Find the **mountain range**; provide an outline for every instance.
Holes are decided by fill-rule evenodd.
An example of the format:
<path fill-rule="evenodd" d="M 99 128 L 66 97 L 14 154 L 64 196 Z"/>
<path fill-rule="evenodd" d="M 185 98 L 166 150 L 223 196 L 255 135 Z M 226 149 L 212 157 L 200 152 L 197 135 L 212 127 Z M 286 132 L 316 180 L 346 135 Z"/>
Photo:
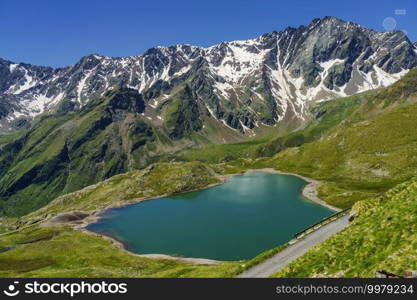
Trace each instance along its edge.
<path fill-rule="evenodd" d="M 172 138 L 181 138 L 189 133 L 202 130 L 207 118 L 216 124 L 245 137 L 256 135 L 264 126 L 275 126 L 281 121 L 299 124 L 305 119 L 309 104 L 386 86 L 397 80 L 410 69 L 417 66 L 417 49 L 401 31 L 379 32 L 332 17 L 313 20 L 308 26 L 290 27 L 280 32 L 274 31 L 249 40 L 225 42 L 206 48 L 187 45 L 151 48 L 142 55 L 118 58 L 113 58 L 95 54 L 84 57 L 74 65 L 62 68 L 41 67 L 23 63 L 14 63 L 0 58 L 0 130 L 6 132 L 27 126 L 36 116 L 53 113 L 64 113 L 78 110 L 94 99 L 101 97 L 110 89 L 116 86 L 128 87 L 138 91 L 144 100 L 145 108 L 142 114 L 144 120 L 157 126 L 163 125 L 166 112 L 173 97 L 179 93 L 185 93 L 187 99 L 194 108 L 193 118 L 199 120 L 187 130 L 180 129 L 169 133 Z M 235 140 L 226 136 L 225 141 Z"/>

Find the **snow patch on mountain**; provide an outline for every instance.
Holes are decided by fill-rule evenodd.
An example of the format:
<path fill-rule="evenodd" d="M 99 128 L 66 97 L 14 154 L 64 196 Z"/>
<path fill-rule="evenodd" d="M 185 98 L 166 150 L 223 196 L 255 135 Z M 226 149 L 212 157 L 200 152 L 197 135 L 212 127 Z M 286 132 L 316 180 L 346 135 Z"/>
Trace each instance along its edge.
<path fill-rule="evenodd" d="M 10 73 L 14 73 L 13 72 L 16 68 L 18 65 L 19 64 L 15 64 L 13 63 L 9 65 L 9 66 Z"/>
<path fill-rule="evenodd" d="M 390 85 L 399 79 L 406 74 L 409 70 L 403 70 L 397 73 L 391 74 L 388 73 L 383 70 L 377 66 L 376 65 L 372 67 L 375 71 L 378 79 L 379 84 L 377 85 L 380 87 L 385 87 Z"/>
<path fill-rule="evenodd" d="M 83 78 L 82 78 L 77 87 L 77 101 L 80 103 L 82 103 L 82 99 L 81 99 L 84 88 L 85 88 L 86 82 L 89 78 L 93 72 L 95 70 L 91 70 L 87 72 Z"/>

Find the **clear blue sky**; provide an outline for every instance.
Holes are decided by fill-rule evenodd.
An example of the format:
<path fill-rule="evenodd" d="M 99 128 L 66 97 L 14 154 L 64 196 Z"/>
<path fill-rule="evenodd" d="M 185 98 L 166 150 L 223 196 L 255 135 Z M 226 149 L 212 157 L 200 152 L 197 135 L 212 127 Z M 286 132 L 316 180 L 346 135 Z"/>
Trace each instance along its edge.
<path fill-rule="evenodd" d="M 75 63 L 82 56 L 93 53 L 111 56 L 126 56 L 140 54 L 152 46 L 185 43 L 203 46 L 208 46 L 224 41 L 250 38 L 275 30 L 279 31 L 289 26 L 307 25 L 314 17 L 334 16 L 357 23 L 383 32 L 383 20 L 388 17 L 394 17 L 397 22 L 397 29 L 406 30 L 412 42 L 417 40 L 417 1 L 413 0 L 351 0 L 347 1 L 329 0 L 288 0 L 284 1 L 274 0 L 209 0 L 203 1 L 180 0 L 164 1 L 100 0 L 64 0 L 0 0 L 0 57 L 14 61 L 58 67 Z M 406 9 L 406 15 L 395 15 L 395 9 Z"/>

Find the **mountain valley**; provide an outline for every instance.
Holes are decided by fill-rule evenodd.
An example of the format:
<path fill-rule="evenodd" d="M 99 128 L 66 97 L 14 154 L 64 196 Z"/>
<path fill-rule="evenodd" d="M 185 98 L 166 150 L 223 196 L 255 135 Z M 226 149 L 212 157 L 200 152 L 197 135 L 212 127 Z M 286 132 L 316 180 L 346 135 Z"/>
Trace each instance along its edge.
<path fill-rule="evenodd" d="M 379 32 L 332 17 L 313 20 L 309 25 L 265 34 L 254 39 L 221 43 L 208 48 L 186 45 L 153 48 L 138 56 L 114 58 L 94 54 L 84 57 L 74 65 L 62 68 L 42 67 L 0 59 L 0 261 L 0 275 L 11 277 L 232 277 L 283 249 L 286 244 L 267 251 L 250 260 L 203 266 L 177 260 L 144 258 L 125 251 L 106 238 L 80 230 L 83 222 L 57 222 L 69 214 L 92 218 L 109 207 L 122 206 L 142 200 L 197 190 L 220 184 L 230 176 L 251 170 L 268 168 L 317 180 L 319 198 L 338 208 L 351 210 L 352 220 L 347 228 L 306 253 L 273 276 L 284 277 L 368 277 L 380 269 L 401 273 L 410 268 L 417 269 L 415 225 L 416 207 L 417 143 L 417 46 L 401 31 Z M 76 254 L 66 257 L 66 248 L 76 241 Z M 90 253 L 101 253 L 96 258 Z"/>

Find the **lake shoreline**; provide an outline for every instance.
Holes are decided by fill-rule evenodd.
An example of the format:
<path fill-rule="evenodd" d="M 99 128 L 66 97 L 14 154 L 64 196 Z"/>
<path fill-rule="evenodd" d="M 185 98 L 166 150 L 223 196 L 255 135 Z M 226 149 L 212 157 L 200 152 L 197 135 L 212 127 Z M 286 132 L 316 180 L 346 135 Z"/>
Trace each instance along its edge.
<path fill-rule="evenodd" d="M 120 250 L 139 257 L 154 259 L 165 259 L 179 261 L 196 265 L 217 265 L 226 261 L 213 260 L 211 259 L 201 258 L 185 257 L 173 256 L 165 254 L 139 254 L 128 250 L 127 245 L 122 241 L 112 236 L 101 233 L 94 232 L 87 229 L 88 225 L 98 222 L 102 218 L 101 214 L 108 210 L 113 209 L 121 208 L 147 201 L 155 200 L 161 198 L 193 192 L 200 191 L 220 185 L 224 183 L 229 178 L 236 175 L 240 175 L 243 173 L 239 173 L 235 174 L 221 175 L 217 177 L 220 181 L 219 182 L 210 184 L 204 187 L 190 190 L 178 193 L 172 193 L 155 196 L 139 198 L 134 199 L 120 203 L 113 203 L 99 210 L 82 220 L 80 223 L 73 227 L 75 230 L 79 230 L 87 234 L 101 237 L 109 241 Z"/>
<path fill-rule="evenodd" d="M 110 209 L 114 209 L 121 208 L 136 204 L 144 201 L 148 201 L 180 194 L 185 193 L 200 191 L 223 184 L 228 179 L 234 176 L 242 175 L 253 172 L 261 172 L 284 175 L 295 176 L 307 182 L 307 185 L 302 188 L 302 196 L 307 200 L 328 208 L 336 212 L 342 211 L 341 209 L 331 206 L 318 197 L 317 188 L 321 182 L 298 174 L 282 172 L 271 168 L 263 168 L 261 169 L 248 169 L 243 172 L 218 176 L 219 182 L 207 185 L 205 187 L 173 194 L 167 194 L 149 197 L 140 198 L 121 203 L 113 203 L 89 216 L 76 225 L 74 229 L 83 231 L 84 233 L 99 236 L 109 241 L 119 249 L 133 255 L 146 258 L 165 259 L 180 261 L 197 265 L 215 265 L 225 262 L 221 261 L 202 258 L 180 257 L 163 254 L 138 254 L 127 249 L 127 245 L 122 241 L 112 236 L 101 233 L 94 232 L 87 229 L 88 225 L 98 222 L 102 218 L 101 214 Z"/>
<path fill-rule="evenodd" d="M 342 209 L 333 206 L 329 204 L 323 200 L 319 198 L 317 189 L 321 182 L 317 180 L 297 174 L 293 173 L 283 172 L 276 170 L 272 168 L 265 168 L 261 169 L 249 169 L 244 173 L 260 171 L 273 174 L 277 174 L 294 176 L 304 180 L 308 183 L 303 189 L 302 192 L 303 197 L 315 203 L 328 208 L 333 211 L 338 212 L 342 211 Z"/>
<path fill-rule="evenodd" d="M 128 206 L 140 203 L 146 201 L 156 200 L 157 199 L 167 197 L 179 195 L 186 193 L 201 191 L 223 184 L 227 179 L 233 176 L 241 174 L 240 172 L 239 174 L 227 175 L 218 175 L 219 182 L 210 184 L 201 188 L 197 188 L 177 193 L 168 193 L 155 196 L 136 198 L 126 201 L 116 203 L 112 203 L 100 209 L 84 219 L 74 228 L 78 229 L 82 229 L 87 226 L 98 221 L 102 218 L 101 214 L 102 214 L 106 211 L 111 209 L 124 208 Z"/>
<path fill-rule="evenodd" d="M 160 259 L 173 260 L 182 262 L 186 263 L 190 263 L 194 265 L 217 265 L 225 262 L 226 261 L 212 260 L 213 259 L 200 258 L 186 257 L 174 256 L 163 254 L 139 254 L 132 251 L 128 250 L 127 245 L 122 241 L 118 239 L 113 236 L 107 235 L 103 233 L 97 233 L 89 230 L 84 227 L 78 227 L 73 229 L 80 230 L 85 233 L 91 235 L 100 237 L 110 242 L 115 246 L 121 251 L 128 253 L 128 254 L 143 258 L 156 259 Z"/>

